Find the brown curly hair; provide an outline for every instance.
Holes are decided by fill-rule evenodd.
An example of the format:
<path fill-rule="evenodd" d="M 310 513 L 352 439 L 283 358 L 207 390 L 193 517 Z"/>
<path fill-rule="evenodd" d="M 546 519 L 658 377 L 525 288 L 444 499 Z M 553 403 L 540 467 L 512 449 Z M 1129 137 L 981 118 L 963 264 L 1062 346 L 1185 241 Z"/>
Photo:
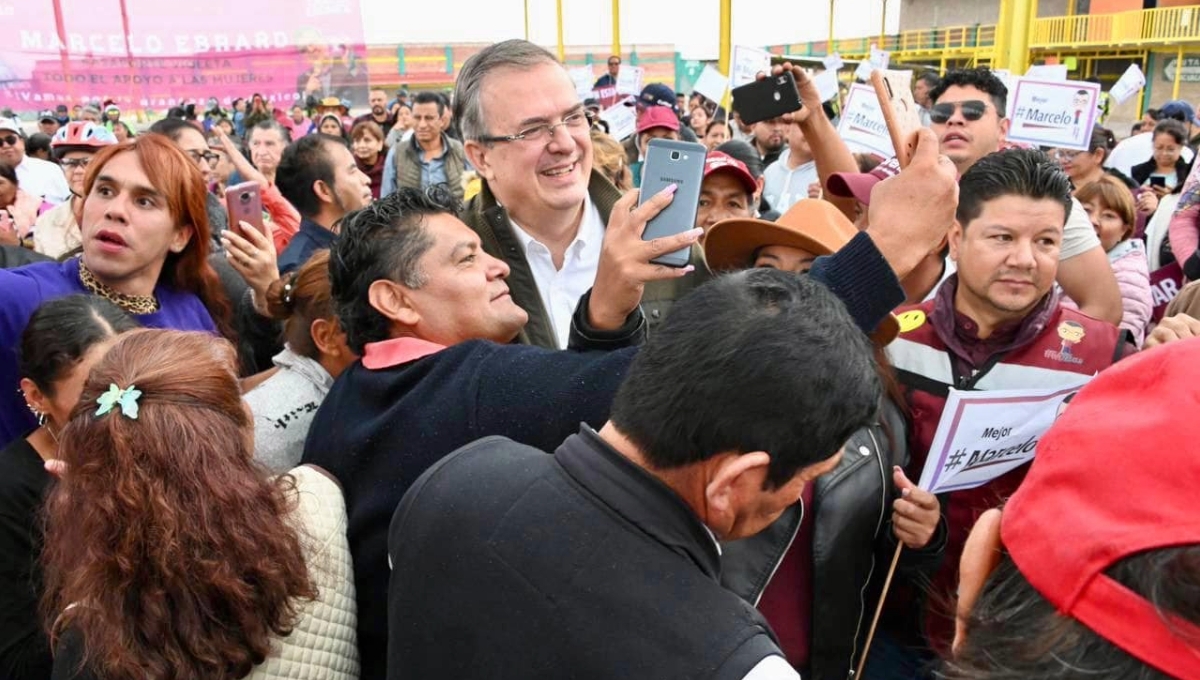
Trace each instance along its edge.
<path fill-rule="evenodd" d="M 253 428 L 240 396 L 233 347 L 206 334 L 144 329 L 123 335 L 93 370 L 61 440 L 61 456 L 69 469 L 46 502 L 44 615 L 54 639 L 66 630 L 77 631 L 85 644 L 83 665 L 105 680 L 205 680 L 243 677 L 270 654 L 273 637 L 290 634 L 302 599 L 315 598 L 299 536 L 288 518 L 295 501 L 294 480 L 286 476 L 273 480 L 253 460 Z M 113 385 L 142 391 L 136 420 L 119 407 L 97 416 L 97 398 Z"/>

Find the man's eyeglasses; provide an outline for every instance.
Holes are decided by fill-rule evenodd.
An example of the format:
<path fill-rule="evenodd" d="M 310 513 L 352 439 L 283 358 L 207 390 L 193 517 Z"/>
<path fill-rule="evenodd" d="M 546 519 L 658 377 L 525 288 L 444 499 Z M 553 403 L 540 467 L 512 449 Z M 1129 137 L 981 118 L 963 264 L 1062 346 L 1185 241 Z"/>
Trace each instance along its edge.
<path fill-rule="evenodd" d="M 589 121 L 586 111 L 578 111 L 563 118 L 559 123 L 551 124 L 544 124 L 533 126 L 513 135 L 497 136 L 482 136 L 479 141 L 488 143 L 526 141 L 534 143 L 551 139 L 556 128 L 563 127 L 569 130 L 577 130 L 589 127 Z"/>
<path fill-rule="evenodd" d="M 86 157 L 88 158 L 66 159 L 60 161 L 61 166 L 68 169 L 76 169 L 74 168 L 86 169 L 91 161 L 91 157 Z"/>
<path fill-rule="evenodd" d="M 0 138 L 0 146 L 16 146 L 20 138 L 16 135 L 9 134 Z"/>
<path fill-rule="evenodd" d="M 977 121 L 981 119 L 987 110 L 988 106 L 987 102 L 976 100 L 969 100 L 960 102 L 951 102 L 935 104 L 930 110 L 930 118 L 933 123 L 944 124 L 953 116 L 956 110 L 961 109 L 963 118 L 968 121 Z"/>
<path fill-rule="evenodd" d="M 190 150 L 186 152 L 193 162 L 198 165 L 202 162 L 206 162 L 210 164 L 214 164 L 219 160 L 219 156 L 215 153 L 210 151 L 201 152 L 193 150 Z"/>

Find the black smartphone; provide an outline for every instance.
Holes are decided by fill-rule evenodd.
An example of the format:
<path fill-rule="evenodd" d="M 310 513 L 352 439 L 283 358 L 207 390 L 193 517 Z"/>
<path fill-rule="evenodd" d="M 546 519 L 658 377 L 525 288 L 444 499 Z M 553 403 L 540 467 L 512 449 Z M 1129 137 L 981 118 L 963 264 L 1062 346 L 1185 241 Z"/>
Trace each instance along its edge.
<path fill-rule="evenodd" d="M 695 228 L 701 187 L 707 150 L 702 144 L 663 139 L 651 139 L 646 146 L 640 189 L 639 204 L 644 203 L 672 184 L 679 185 L 671 203 L 647 223 L 642 237 L 646 241 L 682 233 Z M 684 267 L 690 262 L 690 248 L 684 248 L 653 259 L 653 263 L 676 267 Z"/>
<path fill-rule="evenodd" d="M 1166 177 L 1161 175 L 1151 175 L 1149 178 L 1149 185 L 1153 187 L 1166 187 Z"/>
<path fill-rule="evenodd" d="M 732 107 L 738 114 L 743 123 L 750 124 L 772 119 L 801 109 L 802 105 L 793 75 L 786 71 L 780 75 L 768 77 L 733 89 L 731 93 L 732 97 Z"/>

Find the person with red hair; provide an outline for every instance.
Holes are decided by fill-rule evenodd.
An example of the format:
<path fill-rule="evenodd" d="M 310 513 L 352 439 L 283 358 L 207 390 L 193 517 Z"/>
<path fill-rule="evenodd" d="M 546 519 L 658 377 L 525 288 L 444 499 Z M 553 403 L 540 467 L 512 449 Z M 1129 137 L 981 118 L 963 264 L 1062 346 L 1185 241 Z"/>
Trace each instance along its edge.
<path fill-rule="evenodd" d="M 80 221 L 83 253 L 64 262 L 39 263 L 0 272 L 0 384 L 17 385 L 14 349 L 28 319 L 43 301 L 75 293 L 90 293 L 107 299 L 133 316 L 142 326 L 206 331 L 231 336 L 230 307 L 208 258 L 212 242 L 206 208 L 204 179 L 194 163 L 166 137 L 149 135 L 104 148 L 94 156 L 84 182 Z M 0 447 L 33 428 L 34 422 L 15 390 L 0 390 Z"/>
<path fill-rule="evenodd" d="M 56 653 L 53 677 L 95 680 L 222 680 L 247 677 L 260 664 L 286 651 L 301 620 L 306 606 L 318 593 L 306 559 L 304 533 L 293 522 L 298 505 L 297 476 L 270 477 L 254 460 L 252 416 L 241 400 L 233 345 L 203 334 L 164 330 L 139 330 L 124 334 L 93 368 L 71 419 L 62 433 L 59 455 L 64 474 L 46 499 L 42 612 Z M 343 673 L 327 669 L 316 677 L 342 679 Z"/>

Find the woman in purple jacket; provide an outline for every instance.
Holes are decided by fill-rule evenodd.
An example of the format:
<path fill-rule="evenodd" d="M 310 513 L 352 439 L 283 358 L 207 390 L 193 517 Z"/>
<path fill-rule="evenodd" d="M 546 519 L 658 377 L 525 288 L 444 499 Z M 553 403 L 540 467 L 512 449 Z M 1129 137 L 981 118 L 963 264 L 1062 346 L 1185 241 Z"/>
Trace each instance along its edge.
<path fill-rule="evenodd" d="M 205 182 L 195 164 L 169 140 L 158 135 L 147 135 L 104 149 L 93 158 L 85 181 L 81 223 L 83 255 L 60 263 L 39 263 L 12 270 L 0 270 L 0 447 L 33 428 L 34 420 L 18 394 L 16 346 L 30 315 L 46 300 L 76 293 L 89 293 L 103 297 L 130 313 L 142 326 L 203 331 L 231 335 L 230 306 L 207 259 L 211 241 L 205 203 Z"/>

